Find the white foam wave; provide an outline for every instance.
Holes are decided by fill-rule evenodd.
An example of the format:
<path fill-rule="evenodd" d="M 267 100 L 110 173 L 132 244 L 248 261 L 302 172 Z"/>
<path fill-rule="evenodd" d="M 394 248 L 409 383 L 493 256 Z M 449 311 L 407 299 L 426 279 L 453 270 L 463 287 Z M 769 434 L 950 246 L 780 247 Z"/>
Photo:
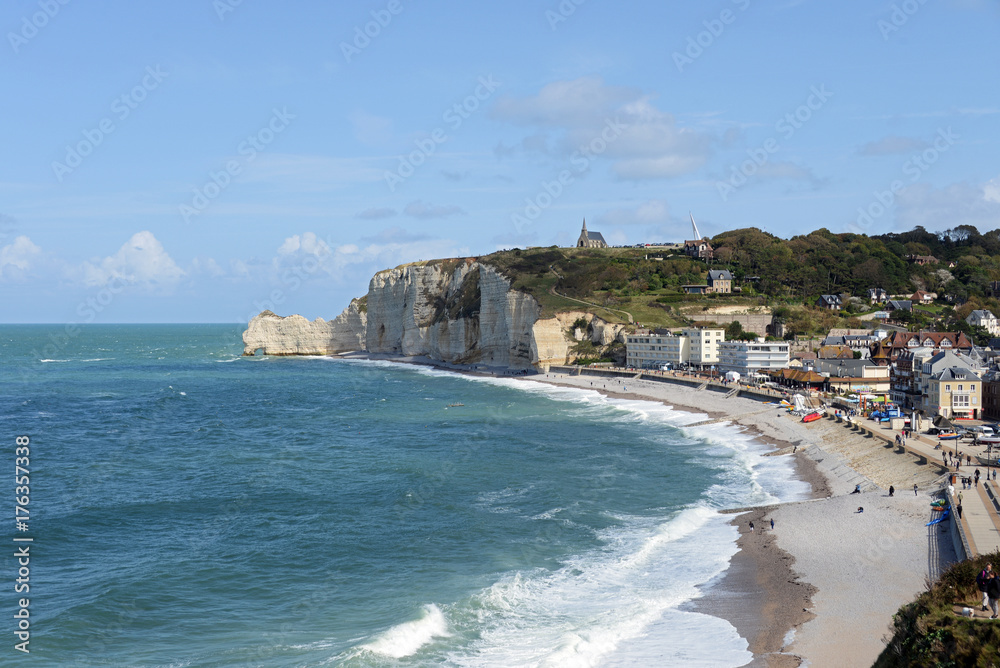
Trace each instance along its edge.
<path fill-rule="evenodd" d="M 45 363 L 62 363 L 71 362 L 72 360 L 49 359 L 48 359 L 41 359 L 40 362 Z"/>
<path fill-rule="evenodd" d="M 570 559 L 556 572 L 512 573 L 455 608 L 455 617 L 467 617 L 465 623 L 477 638 L 469 646 L 453 651 L 448 659 L 462 666 L 593 666 L 608 663 L 666 619 L 703 617 L 697 641 L 686 648 L 684 665 L 712 666 L 720 653 L 749 661 L 746 644 L 727 622 L 677 610 L 678 606 L 700 595 L 696 585 L 709 581 L 725 570 L 735 549 L 735 531 L 724 517 L 705 507 L 687 508 L 666 522 L 640 518 L 601 533 L 607 546 Z M 669 629 L 658 638 L 659 651 L 669 653 L 677 635 Z"/>
<path fill-rule="evenodd" d="M 364 644 L 362 648 L 380 655 L 398 659 L 412 655 L 435 638 L 449 637 L 448 625 L 444 615 L 436 605 L 429 604 L 424 606 L 422 615 L 419 619 L 402 623 L 387 630 L 375 638 L 372 642 Z"/>

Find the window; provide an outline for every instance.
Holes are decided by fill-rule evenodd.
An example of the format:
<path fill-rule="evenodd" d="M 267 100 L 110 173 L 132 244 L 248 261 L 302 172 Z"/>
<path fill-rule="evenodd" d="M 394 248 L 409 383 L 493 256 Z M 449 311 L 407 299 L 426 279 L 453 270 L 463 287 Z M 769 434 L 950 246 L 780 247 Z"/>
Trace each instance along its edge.
<path fill-rule="evenodd" d="M 964 386 L 961 384 L 960 383 L 957 387 L 957 391 L 961 392 L 962 391 L 964 390 Z"/>
<path fill-rule="evenodd" d="M 951 386 L 950 384 L 946 384 L 945 387 L 945 391 L 951 392 Z"/>

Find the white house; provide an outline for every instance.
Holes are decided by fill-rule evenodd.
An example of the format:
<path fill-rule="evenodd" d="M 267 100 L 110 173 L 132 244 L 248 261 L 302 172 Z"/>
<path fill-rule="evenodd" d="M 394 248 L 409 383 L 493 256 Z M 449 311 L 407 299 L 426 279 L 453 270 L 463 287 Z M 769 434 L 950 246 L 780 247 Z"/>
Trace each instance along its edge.
<path fill-rule="evenodd" d="M 1000 336 L 1000 322 L 997 318 L 990 310 L 973 310 L 966 319 L 967 323 L 974 327 L 979 326 L 987 330 L 991 336 Z"/>

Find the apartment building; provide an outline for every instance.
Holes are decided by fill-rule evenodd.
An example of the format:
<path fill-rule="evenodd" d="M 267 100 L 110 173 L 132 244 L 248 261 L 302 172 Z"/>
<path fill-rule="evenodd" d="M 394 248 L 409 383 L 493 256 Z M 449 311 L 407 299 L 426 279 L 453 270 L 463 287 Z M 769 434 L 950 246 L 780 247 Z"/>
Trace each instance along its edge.
<path fill-rule="evenodd" d="M 744 375 L 786 368 L 789 363 L 789 355 L 790 347 L 788 342 L 782 341 L 766 342 L 759 339 L 755 341 L 724 341 L 719 344 L 719 359 L 718 368 L 723 372 L 733 371 Z"/>

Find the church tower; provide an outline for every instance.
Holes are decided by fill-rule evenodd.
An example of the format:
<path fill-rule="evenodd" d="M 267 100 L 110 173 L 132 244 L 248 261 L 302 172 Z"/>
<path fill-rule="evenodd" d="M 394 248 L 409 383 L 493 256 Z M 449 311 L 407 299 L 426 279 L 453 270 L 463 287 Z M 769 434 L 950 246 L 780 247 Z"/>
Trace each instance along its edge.
<path fill-rule="evenodd" d="M 592 233 L 588 232 L 585 219 L 584 217 L 581 234 L 576 245 L 579 248 L 607 248 L 608 246 L 601 233 L 596 232 Z"/>

